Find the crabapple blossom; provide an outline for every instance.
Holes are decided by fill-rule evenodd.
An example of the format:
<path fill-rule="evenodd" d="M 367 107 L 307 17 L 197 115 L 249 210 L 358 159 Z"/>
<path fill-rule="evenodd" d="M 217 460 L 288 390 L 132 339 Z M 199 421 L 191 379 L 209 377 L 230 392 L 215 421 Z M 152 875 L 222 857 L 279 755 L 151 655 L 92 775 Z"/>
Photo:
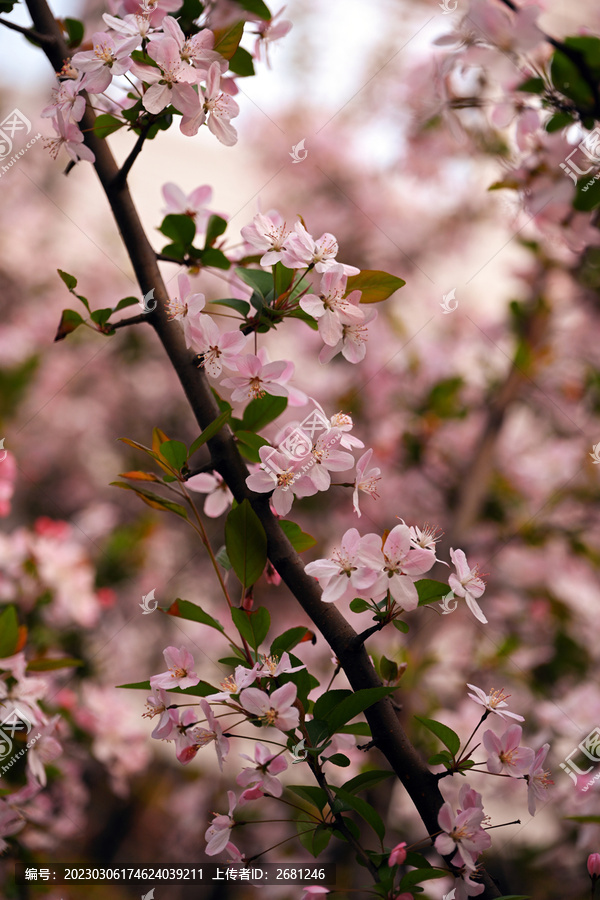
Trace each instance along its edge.
<path fill-rule="evenodd" d="M 145 15 L 133 14 L 127 14 L 122 19 L 104 12 L 102 18 L 106 25 L 113 30 L 126 37 L 131 37 L 146 38 L 155 31 L 151 24 L 149 17 Z"/>
<path fill-rule="evenodd" d="M 252 768 L 245 767 L 236 779 L 238 785 L 245 788 L 251 786 L 258 787 L 263 791 L 277 797 L 282 796 L 283 786 L 275 776 L 288 769 L 288 763 L 280 753 L 271 753 L 267 747 L 259 742 L 254 747 L 254 759 L 245 754 L 239 755 L 256 765 Z"/>
<path fill-rule="evenodd" d="M 260 261 L 260 266 L 271 266 L 282 260 L 285 243 L 291 232 L 277 211 L 273 210 L 266 214 L 259 212 L 255 215 L 250 225 L 244 226 L 241 230 L 241 236 L 251 247 L 260 251 L 264 251 Z"/>
<path fill-rule="evenodd" d="M 172 182 L 168 182 L 162 186 L 162 194 L 166 204 L 162 211 L 163 215 L 185 215 L 193 219 L 198 231 L 204 231 L 209 218 L 213 213 L 204 206 L 211 202 L 213 191 L 209 185 L 200 186 L 186 195 L 182 189 Z"/>
<path fill-rule="evenodd" d="M 254 716 L 262 720 L 265 724 L 273 726 L 285 732 L 298 727 L 299 721 L 299 711 L 294 705 L 297 694 L 296 684 L 289 682 L 274 691 L 269 695 L 257 688 L 247 688 L 241 692 L 239 700 L 243 708 Z"/>
<path fill-rule="evenodd" d="M 264 493 L 273 491 L 271 502 L 276 513 L 281 516 L 285 516 L 290 510 L 293 504 L 294 496 L 302 497 L 311 496 L 317 493 L 317 489 L 313 483 L 308 477 L 301 475 L 302 460 L 291 460 L 288 455 L 267 446 L 259 447 L 259 454 L 262 464 L 260 469 L 246 478 L 246 485 L 253 491 L 257 493 Z"/>
<path fill-rule="evenodd" d="M 306 476 L 320 492 L 328 490 L 331 484 L 330 472 L 343 472 L 353 467 L 354 459 L 352 455 L 342 450 L 336 449 L 333 445 L 339 441 L 339 436 L 333 429 L 319 435 L 308 457 Z"/>
<path fill-rule="evenodd" d="M 53 102 L 44 108 L 41 113 L 41 117 L 53 117 L 57 109 L 71 117 L 76 122 L 80 121 L 84 114 L 86 105 L 85 99 L 80 92 L 86 88 L 86 76 L 82 74 L 75 79 L 67 79 L 59 83 L 58 87 L 53 88 L 52 92 L 54 96 Z"/>
<path fill-rule="evenodd" d="M 162 20 L 163 33 L 175 41 L 179 49 L 180 57 L 183 62 L 192 65 L 196 68 L 202 70 L 207 70 L 211 64 L 217 63 L 220 71 L 227 71 L 228 62 L 217 52 L 213 50 L 214 44 L 214 34 L 208 29 L 204 29 L 188 38 L 185 35 L 176 19 L 169 15 Z M 206 72 L 202 71 L 202 77 L 205 77 Z"/>
<path fill-rule="evenodd" d="M 520 745 L 522 734 L 521 726 L 514 724 L 508 728 L 500 738 L 491 730 L 487 730 L 483 736 L 483 744 L 490 755 L 486 763 L 489 772 L 496 774 L 504 773 L 514 777 L 522 777 L 530 768 L 534 759 L 534 750 Z"/>
<path fill-rule="evenodd" d="M 26 822 L 25 818 L 18 810 L 14 808 L 6 798 L 0 798 L 0 853 L 3 853 L 10 845 L 3 839 L 18 832 L 25 826 Z"/>
<path fill-rule="evenodd" d="M 476 618 L 485 625 L 488 621 L 476 601 L 485 592 L 485 583 L 479 575 L 478 567 L 470 568 L 465 555 L 463 551 L 450 549 L 450 557 L 456 569 L 456 576 L 454 573 L 449 576 L 448 583 L 455 595 L 465 599 L 468 607 Z"/>
<path fill-rule="evenodd" d="M 392 850 L 388 860 L 388 864 L 390 867 L 403 864 L 406 859 L 406 842 L 399 842 Z"/>
<path fill-rule="evenodd" d="M 550 785 L 555 784 L 550 778 L 550 773 L 544 769 L 544 764 L 550 747 L 549 743 L 545 743 L 536 753 L 527 776 L 528 788 L 528 810 L 531 816 L 535 815 L 536 809 L 536 800 L 545 800 L 545 793 Z"/>
<path fill-rule="evenodd" d="M 430 569 L 435 561 L 434 551 L 413 547 L 408 526 L 401 524 L 394 527 L 388 535 L 382 549 L 379 548 L 379 540 L 376 535 L 371 536 L 369 564 L 379 570 L 377 582 L 373 588 L 373 595 L 385 596 L 389 590 L 392 598 L 407 610 L 415 610 L 418 605 L 418 594 L 414 582 L 414 576 L 422 575 Z"/>
<path fill-rule="evenodd" d="M 165 692 L 162 688 L 156 688 L 146 701 L 146 712 L 142 713 L 142 717 L 152 718 L 157 715 L 160 717 L 158 722 L 150 736 L 155 739 L 169 739 L 173 730 L 173 720 L 169 713 L 169 701 Z"/>
<path fill-rule="evenodd" d="M 188 136 L 195 135 L 206 120 L 209 129 L 221 143 L 227 146 L 233 146 L 237 141 L 237 132 L 230 120 L 239 115 L 239 106 L 235 100 L 221 89 L 221 68 L 219 62 L 214 62 L 210 65 L 206 79 L 206 89 L 202 98 L 196 95 L 196 101 L 192 109 L 181 109 L 184 114 L 180 126 L 182 133 Z"/>
<path fill-rule="evenodd" d="M 381 469 L 377 467 L 369 468 L 370 461 L 374 450 L 371 448 L 364 453 L 359 459 L 356 464 L 356 473 L 353 494 L 353 508 L 356 514 L 361 517 L 359 502 L 359 491 L 363 491 L 375 499 L 379 498 L 377 491 L 377 487 L 378 483 L 381 479 Z"/>
<path fill-rule="evenodd" d="M 200 73 L 191 66 L 181 60 L 177 42 L 172 37 L 164 37 L 159 40 L 151 40 L 147 47 L 147 53 L 156 63 L 158 68 L 132 63 L 132 72 L 150 86 L 144 94 L 142 101 L 144 108 L 152 114 L 157 114 L 171 104 L 185 115 L 193 115 L 199 102 L 198 96 L 191 85 L 197 82 Z"/>
<path fill-rule="evenodd" d="M 363 322 L 366 315 L 359 305 L 361 291 L 355 290 L 345 297 L 347 278 L 341 265 L 336 264 L 327 271 L 322 276 L 318 295 L 310 292 L 300 299 L 299 304 L 302 309 L 318 321 L 319 334 L 326 345 L 333 347 L 343 338 L 343 324 L 357 324 Z"/>
<path fill-rule="evenodd" d="M 195 724 L 185 733 L 189 743 L 181 745 L 177 753 L 177 758 L 182 764 L 186 764 L 194 758 L 199 749 L 214 741 L 216 750 L 219 767 L 223 771 L 223 761 L 229 751 L 229 740 L 223 734 L 222 727 L 216 719 L 207 701 L 203 697 L 200 701 L 200 706 L 207 720 L 208 729 Z M 186 713 L 182 717 L 183 724 L 190 724 L 189 721 L 185 721 Z M 192 710 L 188 710 L 192 715 L 192 721 L 195 715 Z"/>
<path fill-rule="evenodd" d="M 337 263 L 335 258 L 339 249 L 337 241 L 331 233 L 324 233 L 317 241 L 312 237 L 301 222 L 296 222 L 293 230 L 285 242 L 282 254 L 282 261 L 285 266 L 292 269 L 307 267 L 314 267 L 317 272 L 323 273 L 336 265 L 340 266 L 345 275 L 351 275 L 358 274 L 361 270 L 356 267 Z"/>
<path fill-rule="evenodd" d="M 258 672 L 262 665 L 258 662 L 250 669 L 240 665 L 235 668 L 233 676 L 229 675 L 225 679 L 220 686 L 224 689 L 216 694 L 207 695 L 207 701 L 228 700 L 234 695 L 238 694 L 245 688 L 253 684 L 258 676 Z"/>
<path fill-rule="evenodd" d="M 462 871 L 460 878 L 455 879 L 454 890 L 454 894 L 455 900 L 468 900 L 468 897 L 477 896 L 485 890 L 485 885 L 479 882 L 474 882 L 466 871 Z"/>
<path fill-rule="evenodd" d="M 237 362 L 247 342 L 246 336 L 240 331 L 231 331 L 221 332 L 215 321 L 209 315 L 203 315 L 196 323 L 191 325 L 190 336 L 191 347 L 202 357 L 201 365 L 210 377 L 216 379 L 220 377 L 224 366 L 229 369 L 237 369 Z"/>
<path fill-rule="evenodd" d="M 178 649 L 173 646 L 169 646 L 162 652 L 168 667 L 166 672 L 155 675 L 150 678 L 150 683 L 153 690 L 157 688 L 169 689 L 175 687 L 179 687 L 183 689 L 197 685 L 200 680 L 199 676 L 193 671 L 194 661 L 191 653 L 183 647 Z"/>
<path fill-rule="evenodd" d="M 206 851 L 207 855 L 212 856 L 221 852 L 227 848 L 229 843 L 230 831 L 235 824 L 233 814 L 237 805 L 237 799 L 234 791 L 228 791 L 229 808 L 228 815 L 219 814 L 215 814 L 211 824 L 205 833 L 205 838 L 207 842 Z"/>
<path fill-rule="evenodd" d="M 62 111 L 57 109 L 52 123 L 58 137 L 46 139 L 45 146 L 55 160 L 62 146 L 74 162 L 81 160 L 95 162 L 95 155 L 84 143 L 84 137 L 76 123 L 64 118 Z"/>
<path fill-rule="evenodd" d="M 368 339 L 368 324 L 377 317 L 377 311 L 369 310 L 364 315 L 362 322 L 356 323 L 342 323 L 342 335 L 339 341 L 333 346 L 324 345 L 319 355 L 319 361 L 323 364 L 329 363 L 340 351 L 347 361 L 355 364 L 363 360 L 366 354 L 366 343 Z"/>
<path fill-rule="evenodd" d="M 205 515 L 211 518 L 216 518 L 223 514 L 231 505 L 233 500 L 233 495 L 220 475 L 216 472 L 212 473 L 200 473 L 191 477 L 186 480 L 185 484 L 187 488 L 195 492 L 207 494 L 204 506 L 204 511 Z"/>
<path fill-rule="evenodd" d="M 467 686 L 475 693 L 467 695 L 473 700 L 484 707 L 487 715 L 492 711 L 502 718 L 511 718 L 520 721 L 524 721 L 523 717 L 506 709 L 507 705 L 506 700 L 511 696 L 504 693 L 504 689 L 494 690 L 493 688 L 487 696 L 483 690 L 467 682 Z"/>
<path fill-rule="evenodd" d="M 116 38 L 107 32 L 97 32 L 92 37 L 93 50 L 76 52 L 72 58 L 72 65 L 80 72 L 86 74 L 85 89 L 91 93 L 103 93 L 111 83 L 113 76 L 122 75 L 130 69 L 132 63 L 130 55 L 132 51 L 136 49 L 139 43 L 139 35 L 131 38 Z"/>
<path fill-rule="evenodd" d="M 46 723 L 46 716 L 37 703 L 47 695 L 48 689 L 48 683 L 41 677 L 24 676 L 9 687 L 4 679 L 0 677 L 0 696 L 3 718 L 14 712 L 19 717 L 24 715 L 32 722 L 37 724 Z"/>
<path fill-rule="evenodd" d="M 323 587 L 322 602 L 334 602 L 338 600 L 352 599 L 358 596 L 370 596 L 373 587 L 378 578 L 377 565 L 378 561 L 374 556 L 374 550 L 371 535 L 368 541 L 361 537 L 357 529 L 351 528 L 344 533 L 339 549 L 334 549 L 330 558 L 313 561 L 305 566 L 305 571 L 319 580 Z"/>
<path fill-rule="evenodd" d="M 233 390 L 232 399 L 235 402 L 243 400 L 260 398 L 268 394 L 287 397 L 292 405 L 303 405 L 306 399 L 305 395 L 286 385 L 294 373 L 294 365 L 291 361 L 281 360 L 269 363 L 265 348 L 259 348 L 258 355 L 246 354 L 238 357 L 236 361 L 238 375 L 224 379 L 222 385 Z"/>
<path fill-rule="evenodd" d="M 182 327 L 187 346 L 191 348 L 193 328 L 197 326 L 200 315 L 205 305 L 205 296 L 201 293 L 192 293 L 190 280 L 186 273 L 180 273 L 178 277 L 178 290 L 179 296 L 169 300 L 167 310 L 169 319 L 178 321 Z"/>
<path fill-rule="evenodd" d="M 588 856 L 587 867 L 588 873 L 593 880 L 595 880 L 600 877 L 600 853 L 593 853 Z"/>
<path fill-rule="evenodd" d="M 47 785 L 47 777 L 45 769 L 45 765 L 53 761 L 64 752 L 60 743 L 52 734 L 56 729 L 61 717 L 57 715 L 40 728 L 41 737 L 36 736 L 36 741 L 28 750 L 26 756 L 28 770 L 36 781 L 42 786 Z"/>
<path fill-rule="evenodd" d="M 269 69 L 271 68 L 269 56 L 269 44 L 282 38 L 289 33 L 293 26 L 291 21 L 283 19 L 275 24 L 276 20 L 284 13 L 285 5 L 269 20 L 260 20 L 257 26 L 257 39 L 255 44 L 254 55 L 257 60 L 262 60 L 263 50 L 264 52 L 264 59 Z"/>
<path fill-rule="evenodd" d="M 261 656 L 262 664 L 258 672 L 258 677 L 278 677 L 279 675 L 292 673 L 307 668 L 304 664 L 297 666 L 292 666 L 288 652 L 283 652 L 280 659 L 276 656 Z"/>
<path fill-rule="evenodd" d="M 126 16 L 129 14 L 139 15 L 148 18 L 153 28 L 158 28 L 166 15 L 171 12 L 178 11 L 181 7 L 181 3 L 177 0 L 122 0 L 116 6 L 116 0 L 112 0 L 112 5 L 117 7 L 112 10 L 120 16 Z"/>
<path fill-rule="evenodd" d="M 480 853 L 491 846 L 491 840 L 488 834 L 480 827 L 485 818 L 482 808 L 474 807 L 453 814 L 451 805 L 447 800 L 442 806 L 438 815 L 438 823 L 443 833 L 438 836 L 435 841 L 435 848 L 443 856 L 449 856 L 454 853 L 452 860 L 453 864 L 459 866 L 464 865 L 469 871 L 476 871 L 476 860 Z"/>

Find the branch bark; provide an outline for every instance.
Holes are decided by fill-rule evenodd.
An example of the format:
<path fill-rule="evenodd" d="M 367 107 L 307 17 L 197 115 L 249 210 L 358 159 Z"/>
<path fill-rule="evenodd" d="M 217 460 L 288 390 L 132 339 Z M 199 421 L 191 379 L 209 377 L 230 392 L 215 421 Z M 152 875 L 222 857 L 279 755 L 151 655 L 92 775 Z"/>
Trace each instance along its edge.
<path fill-rule="evenodd" d="M 358 690 L 381 686 L 381 682 L 354 630 L 334 605 L 321 602 L 321 590 L 315 580 L 305 573 L 303 564 L 270 510 L 268 496 L 255 494 L 246 487 L 247 468 L 239 454 L 230 429 L 226 426 L 208 442 L 214 467 L 224 479 L 238 502 L 248 498 L 267 534 L 269 559 L 285 583 L 337 656 L 353 689 Z M 178 325 L 168 321 L 165 309 L 168 295 L 157 264 L 156 255 L 148 240 L 126 183 L 119 175 L 119 170 L 106 141 L 96 137 L 93 131 L 94 115 L 89 106 L 81 124 L 86 143 L 96 155 L 95 169 L 105 192 L 129 256 L 143 296 L 153 288 L 158 307 L 144 317 L 154 328 L 178 377 L 199 426 L 202 430 L 219 415 L 219 410 L 205 375 L 195 364 L 192 352 L 187 349 Z M 409 740 L 398 719 L 390 699 L 386 698 L 370 707 L 365 714 L 373 735 L 373 742 L 385 757 L 409 794 L 429 834 L 439 833 L 437 817 L 443 801 L 438 782 Z M 45 0 L 26 0 L 35 29 L 51 39 L 43 49 L 56 72 L 60 70 L 69 53 L 58 26 Z M 479 896 L 484 900 L 501 896 L 492 880 L 484 873 L 485 892 Z"/>

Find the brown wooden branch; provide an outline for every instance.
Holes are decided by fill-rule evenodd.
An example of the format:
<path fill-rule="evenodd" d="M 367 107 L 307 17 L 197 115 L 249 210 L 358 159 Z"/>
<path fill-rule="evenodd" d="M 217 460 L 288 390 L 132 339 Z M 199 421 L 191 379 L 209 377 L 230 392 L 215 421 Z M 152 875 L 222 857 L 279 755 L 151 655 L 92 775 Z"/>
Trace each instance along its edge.
<path fill-rule="evenodd" d="M 364 646 L 357 646 L 357 634 L 335 606 L 321 602 L 321 591 L 315 579 L 305 573 L 304 566 L 270 509 L 268 497 L 252 493 L 246 486 L 248 471 L 238 451 L 230 427 L 226 426 L 208 442 L 214 467 L 224 479 L 238 502 L 247 497 L 261 521 L 267 537 L 269 559 L 287 586 L 333 650 L 354 690 L 381 687 L 381 682 L 370 661 Z M 106 142 L 93 134 L 94 114 L 88 107 L 81 125 L 86 143 L 95 154 L 95 169 L 105 192 L 144 297 L 153 288 L 158 307 L 146 317 L 155 330 L 175 370 L 199 426 L 203 430 L 218 416 L 219 410 L 204 372 L 196 366 L 194 354 L 186 348 L 181 331 L 177 325 L 168 321 L 165 309 L 168 295 L 157 264 L 156 254 L 149 242 L 126 184 L 119 176 L 119 169 Z M 385 757 L 411 797 L 429 834 L 439 834 L 437 816 L 443 801 L 437 778 L 429 769 L 409 740 L 398 719 L 390 699 L 386 698 L 367 709 L 365 714 L 371 730 L 374 744 Z M 70 55 L 59 28 L 45 0 L 26 0 L 35 28 L 52 39 L 43 48 L 55 71 L 61 69 L 65 59 Z M 485 891 L 479 896 L 484 900 L 501 896 L 492 880 L 484 873 Z"/>

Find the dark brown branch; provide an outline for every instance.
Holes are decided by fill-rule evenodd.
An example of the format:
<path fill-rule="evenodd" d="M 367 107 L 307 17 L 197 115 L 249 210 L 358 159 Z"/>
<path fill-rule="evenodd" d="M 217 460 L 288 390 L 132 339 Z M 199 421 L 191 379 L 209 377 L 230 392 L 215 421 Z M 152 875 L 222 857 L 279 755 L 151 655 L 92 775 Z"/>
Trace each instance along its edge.
<path fill-rule="evenodd" d="M 269 559 L 299 603 L 329 644 L 341 664 L 354 691 L 381 686 L 381 682 L 369 659 L 364 646 L 356 649 L 357 634 L 335 606 L 321 602 L 321 590 L 314 578 L 307 575 L 302 562 L 271 512 L 268 497 L 252 493 L 246 486 L 248 471 L 238 451 L 231 430 L 226 426 L 207 443 L 216 468 L 239 503 L 246 497 L 261 520 L 267 537 Z M 149 318 L 176 372 L 200 428 L 204 429 L 218 416 L 219 410 L 204 372 L 196 366 L 194 354 L 186 348 L 182 333 L 176 324 L 169 322 L 165 311 L 168 295 L 157 264 L 156 254 L 149 242 L 126 184 L 120 184 L 117 178 L 119 170 L 106 141 L 98 138 L 93 132 L 94 114 L 87 108 L 82 125 L 86 143 L 96 155 L 95 167 L 123 239 L 143 295 L 154 288 L 158 306 Z M 374 742 L 404 786 L 416 807 L 430 836 L 439 833 L 437 818 L 443 799 L 435 777 L 410 742 L 399 721 L 390 700 L 386 697 L 365 711 Z M 55 70 L 61 68 L 63 61 L 69 54 L 46 0 L 26 0 L 35 28 L 53 37 L 44 50 Z M 501 896 L 489 876 L 484 875 L 485 890 L 481 898 L 487 900 Z"/>
<path fill-rule="evenodd" d="M 125 184 L 129 173 L 137 157 L 140 153 L 142 149 L 148 133 L 153 122 L 145 123 L 139 136 L 133 148 L 129 154 L 115 178 L 115 182 L 113 186 L 117 189 Z"/>
<path fill-rule="evenodd" d="M 43 34 L 41 34 L 33 30 L 19 25 L 3 18 L 0 18 L 0 24 L 8 28 L 24 35 L 31 41 L 42 47 L 47 44 L 52 43 L 53 39 Z"/>
<path fill-rule="evenodd" d="M 107 323 L 107 327 L 113 329 L 117 329 L 125 327 L 132 325 L 136 325 L 145 322 L 149 322 L 149 314 L 142 314 L 132 317 L 123 319 L 117 322 L 111 322 Z"/>

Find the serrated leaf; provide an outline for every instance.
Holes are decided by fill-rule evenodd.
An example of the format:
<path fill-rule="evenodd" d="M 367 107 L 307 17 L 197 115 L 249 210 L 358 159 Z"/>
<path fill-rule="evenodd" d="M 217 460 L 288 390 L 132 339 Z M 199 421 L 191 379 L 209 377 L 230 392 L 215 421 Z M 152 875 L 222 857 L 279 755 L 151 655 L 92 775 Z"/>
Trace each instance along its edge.
<path fill-rule="evenodd" d="M 230 417 L 231 415 L 231 406 L 223 412 L 205 428 L 199 437 L 190 445 L 189 452 L 190 457 L 204 444 L 210 440 L 218 433 Z"/>
<path fill-rule="evenodd" d="M 394 688 L 384 687 L 378 687 L 374 688 L 368 688 L 354 692 L 350 697 L 343 699 L 335 709 L 331 711 L 327 720 L 331 735 L 341 726 L 346 724 L 357 715 L 363 712 L 375 703 L 394 692 Z"/>
<path fill-rule="evenodd" d="M 95 135 L 100 138 L 104 139 L 113 133 L 124 127 L 126 123 L 112 115 L 103 113 L 103 114 L 98 115 L 94 121 L 93 130 Z"/>
<path fill-rule="evenodd" d="M 239 631 L 256 652 L 267 636 L 270 626 L 270 615 L 267 608 L 261 607 L 249 613 L 243 609 L 233 607 L 231 611 L 232 620 Z"/>
<path fill-rule="evenodd" d="M 260 520 L 250 505 L 248 499 L 244 498 L 243 502 L 229 512 L 225 526 L 225 544 L 230 561 L 237 576 L 245 588 L 249 587 L 256 582 L 264 570 L 267 563 L 267 541 L 265 532 Z"/>
<path fill-rule="evenodd" d="M 301 553 L 308 549 L 312 548 L 317 542 L 315 538 L 302 530 L 298 524 L 289 520 L 279 520 L 279 525 L 296 551 L 296 552 Z"/>
<path fill-rule="evenodd" d="M 355 290 L 361 291 L 362 295 L 360 299 L 360 303 L 377 303 L 385 300 L 407 283 L 403 280 L 384 271 L 374 270 L 362 270 L 359 274 L 351 276 L 347 279 L 346 295 Z"/>
<path fill-rule="evenodd" d="M 13 655 L 16 651 L 19 639 L 19 627 L 16 609 L 13 605 L 9 605 L 4 609 L 0 615 L 0 659 L 4 659 Z"/>
<path fill-rule="evenodd" d="M 27 672 L 44 671 L 50 671 L 64 668 L 79 667 L 84 665 L 84 661 L 75 658 L 67 657 L 62 658 L 42 658 L 29 661 L 26 668 Z"/>
<path fill-rule="evenodd" d="M 224 634 L 225 630 L 221 623 L 192 602 L 177 598 L 165 612 L 169 615 L 200 623 L 206 625 L 219 631 Z"/>
<path fill-rule="evenodd" d="M 418 716 L 414 718 L 421 723 L 440 739 L 443 744 L 447 747 L 454 758 L 460 749 L 460 738 L 452 729 L 442 723 L 438 722 L 434 720 Z"/>
<path fill-rule="evenodd" d="M 140 499 L 153 509 L 172 512 L 187 520 L 187 513 L 184 507 L 174 502 L 161 497 L 149 491 L 121 482 L 111 482 L 110 485 L 118 487 L 122 489 L 132 491 L 138 495 Z"/>
<path fill-rule="evenodd" d="M 84 324 L 84 320 L 80 314 L 73 310 L 69 309 L 64 309 L 61 318 L 54 340 L 56 342 L 62 340 L 68 335 Z"/>
<path fill-rule="evenodd" d="M 258 432 L 280 416 L 287 407 L 288 401 L 286 397 L 279 397 L 267 394 L 263 397 L 254 399 L 249 403 L 244 411 L 242 422 L 243 430 L 247 431 Z"/>
<path fill-rule="evenodd" d="M 186 464 L 188 456 L 187 448 L 185 444 L 176 440 L 168 440 L 160 444 L 160 453 L 176 471 L 180 471 L 182 467 Z"/>

